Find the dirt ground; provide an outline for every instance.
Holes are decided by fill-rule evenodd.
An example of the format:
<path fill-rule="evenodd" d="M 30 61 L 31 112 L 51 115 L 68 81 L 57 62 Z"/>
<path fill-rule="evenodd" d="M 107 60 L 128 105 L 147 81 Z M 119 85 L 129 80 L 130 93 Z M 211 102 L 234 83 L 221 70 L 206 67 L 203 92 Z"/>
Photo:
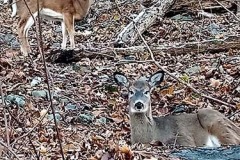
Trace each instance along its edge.
<path fill-rule="evenodd" d="M 120 88 L 114 83 L 112 75 L 116 71 L 123 72 L 133 80 L 142 75 L 147 76 L 160 69 L 153 63 L 146 61 L 151 58 L 148 52 L 135 53 L 119 51 L 106 54 L 92 52 L 90 57 L 84 56 L 79 62 L 65 63 L 56 63 L 51 58 L 52 50 L 59 49 L 62 38 L 60 24 L 56 22 L 42 21 L 43 31 L 44 52 L 46 56 L 50 86 L 53 97 L 53 104 L 55 108 L 62 145 L 65 156 L 69 159 L 137 159 L 179 159 L 175 157 L 171 157 L 172 147 L 153 144 L 145 145 L 141 144 L 131 145 L 126 90 Z M 18 17 L 10 18 L 11 10 L 0 1 L 1 8 L 0 15 L 0 75 L 2 82 L 3 94 L 9 101 L 6 105 L 10 146 L 20 159 L 36 159 L 36 151 L 40 159 L 56 159 L 61 158 L 59 146 L 52 116 L 47 88 L 46 75 L 43 62 L 37 51 L 37 42 L 34 28 L 29 31 L 29 41 L 34 51 L 26 58 L 20 52 L 16 29 Z M 213 53 L 207 51 L 203 53 L 193 52 L 177 54 L 172 55 L 166 52 L 154 52 L 155 59 L 165 68 L 177 77 L 189 83 L 201 92 L 205 94 L 221 100 L 233 106 L 232 108 L 202 97 L 169 76 L 165 77 L 164 83 L 153 91 L 152 96 L 153 115 L 157 116 L 181 112 L 194 113 L 198 108 L 211 107 L 226 115 L 239 126 L 240 116 L 238 112 L 240 108 L 240 51 L 236 49 L 227 50 Z M 210 18 L 198 16 L 199 5 L 189 5 L 178 10 L 172 9 L 163 20 L 159 20 L 142 34 L 144 38 L 150 46 L 204 41 L 205 40 L 220 39 L 240 35 L 240 24 L 233 15 L 227 11 L 210 13 L 215 16 Z M 98 0 L 92 7 L 87 17 L 82 21 L 75 24 L 76 31 L 82 31 L 87 30 L 93 33 L 88 36 L 76 36 L 75 41 L 78 49 L 83 45 L 87 48 L 112 49 L 117 36 L 123 28 L 130 22 L 130 18 L 134 18 L 142 9 L 140 2 L 133 0 L 120 0 L 114 1 Z M 3 107 L 0 107 L 0 129 L 1 141 L 6 142 L 6 132 Z M 11 154 L 0 146 L 0 155 L 5 159 L 12 159 Z M 144 46 L 143 40 L 138 39 L 133 46 Z M 179 9 L 180 1 L 174 7 Z M 41 117 L 48 111 L 47 117 Z M 125 62 L 131 60 L 137 63 Z"/>

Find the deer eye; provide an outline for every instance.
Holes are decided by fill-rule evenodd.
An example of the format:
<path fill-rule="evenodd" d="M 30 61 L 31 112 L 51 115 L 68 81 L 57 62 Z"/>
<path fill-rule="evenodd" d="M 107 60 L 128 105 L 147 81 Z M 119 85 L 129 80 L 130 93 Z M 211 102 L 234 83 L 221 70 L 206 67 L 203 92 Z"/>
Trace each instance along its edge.
<path fill-rule="evenodd" d="M 145 95 L 149 94 L 149 91 L 145 91 L 144 93 Z"/>
<path fill-rule="evenodd" d="M 135 93 L 131 90 L 129 90 L 129 94 L 132 95 Z"/>

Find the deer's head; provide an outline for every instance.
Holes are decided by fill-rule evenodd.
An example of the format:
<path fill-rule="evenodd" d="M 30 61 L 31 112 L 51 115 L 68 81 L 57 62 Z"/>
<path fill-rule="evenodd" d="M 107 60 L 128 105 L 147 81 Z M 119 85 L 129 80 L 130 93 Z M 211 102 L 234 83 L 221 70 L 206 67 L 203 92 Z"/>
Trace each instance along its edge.
<path fill-rule="evenodd" d="M 155 86 L 159 85 L 163 80 L 164 76 L 164 72 L 162 71 L 158 71 L 150 76 L 148 79 L 142 77 L 132 82 L 129 82 L 128 78 L 123 74 L 118 72 L 115 72 L 114 75 L 114 79 L 116 83 L 120 86 L 123 86 L 127 88 L 128 90 L 129 106 L 129 110 L 130 114 L 143 113 L 147 113 L 151 112 L 151 95 L 150 97 L 151 92 Z"/>

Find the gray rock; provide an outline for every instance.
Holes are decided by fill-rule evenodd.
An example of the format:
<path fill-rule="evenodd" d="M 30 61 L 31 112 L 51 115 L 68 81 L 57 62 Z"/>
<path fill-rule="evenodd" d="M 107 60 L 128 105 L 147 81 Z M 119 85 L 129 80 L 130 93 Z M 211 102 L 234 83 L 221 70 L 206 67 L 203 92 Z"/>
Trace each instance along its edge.
<path fill-rule="evenodd" d="M 65 110 L 68 111 L 72 111 L 77 109 L 77 106 L 75 105 L 69 104 L 65 106 Z"/>
<path fill-rule="evenodd" d="M 14 104 L 20 107 L 24 107 L 24 106 L 26 102 L 25 101 L 25 97 L 17 95 L 10 94 L 12 95 L 8 95 L 6 98 L 6 102 L 7 101 L 12 104 Z"/>
<path fill-rule="evenodd" d="M 186 73 L 190 75 L 192 75 L 196 73 L 199 73 L 201 68 L 200 66 L 196 66 L 186 69 L 185 70 Z"/>
<path fill-rule="evenodd" d="M 53 43 L 51 47 L 52 48 L 60 48 L 61 46 L 61 44 L 59 43 Z"/>
<path fill-rule="evenodd" d="M 41 77 L 36 77 L 32 80 L 31 85 L 31 87 L 33 87 L 41 83 L 42 80 Z"/>
<path fill-rule="evenodd" d="M 46 90 L 34 90 L 36 91 L 32 91 L 32 96 L 38 98 L 49 98 L 48 91 Z"/>
<path fill-rule="evenodd" d="M 94 121 L 94 116 L 89 114 L 80 114 L 78 117 L 79 122 L 82 123 L 88 123 L 86 124 L 92 123 L 93 119 Z"/>
<path fill-rule="evenodd" d="M 62 118 L 60 114 L 59 113 L 55 113 L 56 121 L 59 122 Z M 53 114 L 49 114 L 48 117 L 48 118 L 50 121 L 54 121 L 54 117 Z"/>
<path fill-rule="evenodd" d="M 65 103 L 65 104 L 69 103 L 69 100 L 66 98 L 61 98 L 60 101 L 61 103 Z"/>
<path fill-rule="evenodd" d="M 220 26 L 215 23 L 211 23 L 208 27 L 209 32 L 213 35 L 217 35 L 221 33 L 221 29 Z"/>
<path fill-rule="evenodd" d="M 102 124 L 106 124 L 107 123 L 107 119 L 104 117 L 100 117 L 102 118 L 97 119 L 97 123 L 98 122 Z"/>

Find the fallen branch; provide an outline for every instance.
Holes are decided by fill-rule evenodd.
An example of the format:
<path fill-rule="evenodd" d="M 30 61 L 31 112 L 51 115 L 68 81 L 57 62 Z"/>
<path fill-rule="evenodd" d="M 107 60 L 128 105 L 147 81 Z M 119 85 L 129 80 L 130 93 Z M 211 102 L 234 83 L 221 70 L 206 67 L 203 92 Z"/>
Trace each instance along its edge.
<path fill-rule="evenodd" d="M 138 28 L 140 33 L 142 33 L 149 27 L 154 23 L 157 18 L 159 19 L 163 17 L 170 7 L 174 4 L 175 0 L 159 0 L 156 4 L 149 8 L 147 8 L 143 9 L 135 19 L 125 27 L 122 31 L 118 36 L 116 40 L 116 44 L 122 44 L 120 43 L 130 44 L 132 45 L 138 37 L 138 35 L 135 29 L 134 30 L 134 26 L 135 24 Z"/>
<path fill-rule="evenodd" d="M 218 39 L 206 40 L 197 42 L 181 43 L 169 44 L 165 44 L 157 46 L 152 46 L 148 48 L 150 48 L 152 52 L 166 52 L 172 55 L 186 54 L 191 53 L 204 53 L 209 52 L 214 53 L 219 52 L 226 51 L 230 49 L 240 49 L 240 36 L 230 36 L 223 39 Z M 134 47 L 122 48 L 113 48 L 113 50 L 118 51 L 122 51 L 130 53 L 143 52 L 150 50 L 145 46 L 132 46 Z"/>
<path fill-rule="evenodd" d="M 221 3 L 217 0 L 213 0 L 216 2 L 221 6 L 228 12 L 238 21 L 240 22 L 240 19 L 232 12 Z M 240 7 L 237 7 L 237 11 L 239 8 Z M 239 12 L 238 10 L 237 12 Z M 239 2 L 238 1 L 238 3 L 239 3 Z"/>
<path fill-rule="evenodd" d="M 220 100 L 204 94 L 193 87 L 192 88 L 191 84 L 187 83 L 184 81 L 178 78 L 171 73 L 166 69 L 161 66 L 155 59 L 154 55 L 149 46 L 142 35 L 141 34 L 137 27 L 135 25 L 135 28 L 137 31 L 140 37 L 147 48 L 150 54 L 151 58 L 154 62 L 156 66 L 162 70 L 170 76 L 179 82 L 183 84 L 199 95 L 202 97 L 209 99 L 221 104 L 225 105 L 229 107 L 235 108 L 235 106 L 226 102 Z"/>
<path fill-rule="evenodd" d="M 198 53 L 217 53 L 225 51 L 227 51 L 230 49 L 240 49 L 240 35 L 231 35 L 222 39 L 217 39 L 205 40 L 197 42 L 197 41 L 194 42 L 182 43 L 164 44 L 156 46 L 149 46 L 149 47 L 153 53 L 160 54 L 165 52 L 173 56 L 176 55 L 183 55 L 191 53 L 197 54 Z M 143 46 L 135 46 L 123 48 L 114 48 L 110 47 L 106 48 L 94 48 L 83 50 L 78 50 L 78 49 L 67 51 L 56 50 L 52 51 L 50 55 L 49 60 L 53 61 L 57 63 L 67 63 L 79 61 L 83 58 L 87 57 L 91 59 L 97 57 L 95 56 L 99 56 L 110 59 L 114 59 L 117 57 L 112 53 L 117 52 L 121 52 L 122 54 L 126 53 L 128 55 L 134 55 L 137 53 L 142 53 L 148 51 L 148 49 L 145 45 Z"/>

